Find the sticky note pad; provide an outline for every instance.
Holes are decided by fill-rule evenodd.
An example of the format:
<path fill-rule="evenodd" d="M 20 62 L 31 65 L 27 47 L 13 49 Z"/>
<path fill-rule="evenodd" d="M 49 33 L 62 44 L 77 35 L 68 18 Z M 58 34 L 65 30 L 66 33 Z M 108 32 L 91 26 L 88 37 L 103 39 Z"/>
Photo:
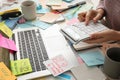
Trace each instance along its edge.
<path fill-rule="evenodd" d="M 22 60 L 11 61 L 11 69 L 14 75 L 18 75 L 30 72 L 32 72 L 32 69 L 29 59 L 20 59 Z"/>
<path fill-rule="evenodd" d="M 15 77 L 11 72 L 6 66 L 3 62 L 0 62 L 0 80 L 15 80 L 16 79 L 16 75 Z"/>
<path fill-rule="evenodd" d="M 0 33 L 0 47 L 2 47 L 13 51 L 17 51 L 16 45 L 14 41 L 5 37 L 3 37 Z"/>
<path fill-rule="evenodd" d="M 4 22 L 0 22 L 0 31 L 1 31 L 8 37 L 12 37 L 13 32 L 12 32 L 10 28 L 7 27 L 7 24 L 6 26 Z"/>
<path fill-rule="evenodd" d="M 88 66 L 100 65 L 104 63 L 104 57 L 99 49 L 93 49 L 83 52 L 79 52 L 79 55 Z"/>

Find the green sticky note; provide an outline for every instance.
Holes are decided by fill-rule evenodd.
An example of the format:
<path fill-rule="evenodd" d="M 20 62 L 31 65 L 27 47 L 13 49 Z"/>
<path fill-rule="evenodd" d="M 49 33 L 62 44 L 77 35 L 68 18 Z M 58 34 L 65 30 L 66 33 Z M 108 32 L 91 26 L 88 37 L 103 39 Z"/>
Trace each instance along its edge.
<path fill-rule="evenodd" d="M 29 60 L 27 57 L 27 59 L 23 59 L 14 61 L 11 61 L 11 69 L 14 75 L 20 75 L 25 73 L 32 72 L 32 68 Z"/>

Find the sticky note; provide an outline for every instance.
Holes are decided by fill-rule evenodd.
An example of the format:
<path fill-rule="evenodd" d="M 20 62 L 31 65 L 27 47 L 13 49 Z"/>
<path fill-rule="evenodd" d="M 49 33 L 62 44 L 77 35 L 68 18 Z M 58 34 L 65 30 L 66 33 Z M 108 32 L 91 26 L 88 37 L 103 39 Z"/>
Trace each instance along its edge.
<path fill-rule="evenodd" d="M 18 75 L 30 72 L 32 72 L 32 69 L 29 59 L 25 58 L 27 59 L 15 60 L 17 61 L 11 61 L 11 69 L 14 75 Z"/>
<path fill-rule="evenodd" d="M 61 5 L 62 4 L 62 0 L 48 0 L 46 4 L 49 5 Z"/>
<path fill-rule="evenodd" d="M 53 23 L 61 16 L 59 14 L 55 14 L 50 12 L 48 13 L 47 13 L 41 17 L 40 18 L 39 20 L 44 21 L 42 22 Z"/>
<path fill-rule="evenodd" d="M 89 66 L 91 66 L 100 65 L 104 63 L 104 57 L 99 49 L 94 49 L 84 52 L 79 52 L 79 55 L 85 63 Z"/>
<path fill-rule="evenodd" d="M 0 80 L 15 80 L 16 79 L 16 75 L 15 77 L 11 72 L 6 66 L 3 62 L 0 62 Z"/>
<path fill-rule="evenodd" d="M 2 31 L 6 36 L 11 37 L 12 37 L 13 31 L 12 33 L 11 29 L 6 26 L 4 22 L 0 22 L 0 31 Z"/>
<path fill-rule="evenodd" d="M 49 60 L 43 62 L 50 72 L 55 76 L 57 76 L 66 71 L 70 70 L 71 68 L 71 66 L 68 62 L 64 57 L 63 55 L 59 55 Z"/>
<path fill-rule="evenodd" d="M 10 39 L 3 37 L 0 33 L 0 47 L 2 47 L 13 51 L 17 51 L 16 45 L 14 41 Z"/>
<path fill-rule="evenodd" d="M 59 77 L 69 80 L 71 80 L 72 77 L 70 75 L 63 73 L 64 74 L 60 74 Z"/>

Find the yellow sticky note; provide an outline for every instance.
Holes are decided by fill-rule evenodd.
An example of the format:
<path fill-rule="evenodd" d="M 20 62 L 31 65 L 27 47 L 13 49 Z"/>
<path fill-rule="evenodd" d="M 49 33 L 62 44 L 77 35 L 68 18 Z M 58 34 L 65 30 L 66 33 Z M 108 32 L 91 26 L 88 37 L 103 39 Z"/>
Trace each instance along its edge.
<path fill-rule="evenodd" d="M 12 32 L 10 28 L 7 27 L 7 24 L 6 26 L 4 22 L 0 22 L 0 31 L 2 31 L 6 36 L 11 37 L 12 37 L 13 32 Z"/>
<path fill-rule="evenodd" d="M 6 66 L 3 62 L 0 62 L 0 80 L 15 80 L 16 79 L 16 75 L 15 77 L 11 72 Z"/>
<path fill-rule="evenodd" d="M 32 68 L 30 62 L 28 58 L 19 60 L 11 61 L 11 69 L 14 75 L 18 75 L 26 73 L 32 72 Z"/>

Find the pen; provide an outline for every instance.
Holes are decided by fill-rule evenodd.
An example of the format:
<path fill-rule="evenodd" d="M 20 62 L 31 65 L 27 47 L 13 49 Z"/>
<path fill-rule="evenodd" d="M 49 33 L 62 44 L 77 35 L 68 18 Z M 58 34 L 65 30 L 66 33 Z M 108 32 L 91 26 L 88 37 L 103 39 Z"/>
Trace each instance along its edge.
<path fill-rule="evenodd" d="M 80 9 L 82 5 L 80 5 L 76 8 L 75 9 L 74 11 L 73 9 L 72 15 L 73 15 Z"/>

